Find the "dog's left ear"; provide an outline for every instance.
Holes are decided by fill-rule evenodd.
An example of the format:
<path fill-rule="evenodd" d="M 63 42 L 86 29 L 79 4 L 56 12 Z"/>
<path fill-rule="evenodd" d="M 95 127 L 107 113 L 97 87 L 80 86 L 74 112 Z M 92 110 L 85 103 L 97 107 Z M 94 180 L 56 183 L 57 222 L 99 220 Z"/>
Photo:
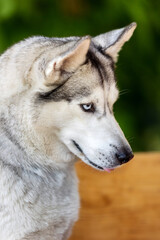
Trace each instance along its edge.
<path fill-rule="evenodd" d="M 75 71 L 79 66 L 85 62 L 87 53 L 91 42 L 90 36 L 85 36 L 87 37 L 83 37 L 76 42 L 71 48 L 61 55 L 48 62 L 46 69 L 45 70 L 46 80 L 46 84 L 54 83 L 56 84 L 60 84 L 60 78 L 59 80 L 60 74 L 63 70 L 64 71 L 71 73 Z"/>
<path fill-rule="evenodd" d="M 97 36 L 93 38 L 92 39 L 95 44 L 101 46 L 104 51 L 113 58 L 114 62 L 117 62 L 118 54 L 124 43 L 130 39 L 137 25 L 134 21 L 133 23 L 132 23 L 126 27 L 108 32 Z"/>

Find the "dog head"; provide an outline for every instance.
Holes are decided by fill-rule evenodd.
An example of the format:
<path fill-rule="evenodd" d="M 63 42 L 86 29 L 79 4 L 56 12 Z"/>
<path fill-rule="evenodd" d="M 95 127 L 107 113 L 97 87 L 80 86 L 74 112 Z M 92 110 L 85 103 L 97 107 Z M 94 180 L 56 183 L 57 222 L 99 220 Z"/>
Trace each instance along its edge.
<path fill-rule="evenodd" d="M 53 135 L 61 146 L 60 152 L 68 152 L 73 154 L 80 158 L 86 163 L 97 169 L 104 170 L 109 170 L 129 161 L 133 156 L 132 151 L 123 133 L 115 119 L 113 113 L 113 106 L 118 97 L 118 91 L 114 74 L 114 65 L 117 60 L 118 53 L 125 42 L 129 40 L 137 24 L 133 23 L 127 27 L 109 32 L 93 38 L 88 36 L 81 38 L 77 37 L 60 39 L 47 39 L 43 38 L 35 41 L 27 40 L 28 44 L 24 51 L 27 57 L 27 52 L 28 56 L 26 61 L 27 69 L 22 66 L 21 71 L 24 81 L 23 85 L 28 86 L 19 97 L 23 101 L 24 111 L 23 115 L 29 120 L 28 114 L 30 114 L 30 120 L 26 123 L 34 132 L 34 137 L 37 136 L 37 143 L 41 138 L 41 146 L 43 145 L 50 150 L 50 155 L 54 157 Z M 20 59 L 24 58 L 24 52 Z M 31 57 L 29 54 L 32 51 Z M 32 45 L 28 43 L 31 41 Z"/>

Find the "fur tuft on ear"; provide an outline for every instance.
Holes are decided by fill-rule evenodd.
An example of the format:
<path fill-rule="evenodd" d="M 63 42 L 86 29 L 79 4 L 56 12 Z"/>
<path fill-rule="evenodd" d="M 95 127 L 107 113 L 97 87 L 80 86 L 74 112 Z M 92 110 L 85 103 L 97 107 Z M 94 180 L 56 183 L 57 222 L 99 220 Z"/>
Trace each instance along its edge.
<path fill-rule="evenodd" d="M 92 39 L 93 41 L 96 45 L 100 45 L 108 55 L 109 55 L 113 58 L 114 62 L 117 62 L 118 54 L 125 42 L 129 40 L 131 37 L 137 25 L 135 22 L 134 22 L 129 25 L 123 28 L 111 31 L 97 36 Z"/>
<path fill-rule="evenodd" d="M 50 61 L 47 65 L 47 66 L 45 70 L 45 74 L 47 78 L 49 81 L 50 83 L 52 80 L 52 83 L 58 80 L 61 69 L 67 72 L 74 72 L 79 66 L 85 62 L 87 53 L 88 52 L 91 40 L 92 39 L 88 36 L 86 36 L 77 41 L 75 45 L 70 49 L 66 52 Z"/>

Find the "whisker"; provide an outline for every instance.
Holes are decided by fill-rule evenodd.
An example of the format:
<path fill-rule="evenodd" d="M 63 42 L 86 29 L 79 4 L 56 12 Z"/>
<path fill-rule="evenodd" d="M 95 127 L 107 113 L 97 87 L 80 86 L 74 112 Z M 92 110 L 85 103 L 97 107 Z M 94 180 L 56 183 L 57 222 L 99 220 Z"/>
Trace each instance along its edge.
<path fill-rule="evenodd" d="M 121 96 L 122 95 L 127 94 L 131 91 L 128 89 L 122 89 L 124 90 L 120 90 L 119 95 Z"/>
<path fill-rule="evenodd" d="M 135 138 L 136 137 L 127 137 L 128 142 L 133 143 L 133 142 Z"/>

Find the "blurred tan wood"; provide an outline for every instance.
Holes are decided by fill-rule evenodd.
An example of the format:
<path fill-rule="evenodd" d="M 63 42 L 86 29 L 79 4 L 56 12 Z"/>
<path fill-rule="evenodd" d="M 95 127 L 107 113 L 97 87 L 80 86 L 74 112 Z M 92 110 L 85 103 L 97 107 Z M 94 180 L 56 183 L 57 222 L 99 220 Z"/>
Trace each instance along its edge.
<path fill-rule="evenodd" d="M 77 170 L 80 184 L 79 185 L 81 200 L 81 204 L 80 217 L 74 228 L 72 236 L 69 240 L 160 240 L 160 153 L 140 153 L 135 155 L 134 159 L 122 167 L 110 173 L 97 171 L 86 165 L 80 162 L 77 163 Z"/>

